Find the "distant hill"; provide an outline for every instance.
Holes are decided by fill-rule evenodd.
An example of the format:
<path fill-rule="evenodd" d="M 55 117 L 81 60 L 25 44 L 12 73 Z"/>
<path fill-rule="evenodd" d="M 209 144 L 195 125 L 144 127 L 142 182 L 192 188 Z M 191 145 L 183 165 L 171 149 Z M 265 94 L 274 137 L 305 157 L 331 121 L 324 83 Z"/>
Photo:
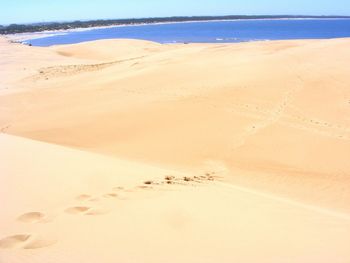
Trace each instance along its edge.
<path fill-rule="evenodd" d="M 313 18 L 325 19 L 334 18 L 350 18 L 350 16 L 303 16 L 295 15 L 297 16 L 289 15 L 256 15 L 252 16 L 242 15 L 231 15 L 229 16 L 194 16 L 190 17 L 186 16 L 174 17 L 165 17 L 145 18 L 123 19 L 101 20 L 78 21 L 68 22 L 37 23 L 33 24 L 13 24 L 6 26 L 0 26 L 0 34 L 5 34 L 26 33 L 46 31 L 59 30 L 65 30 L 79 28 L 85 28 L 106 26 L 119 25 L 127 25 L 148 24 L 168 22 L 179 22 L 202 21 L 225 20 L 234 20 L 243 19 L 247 20 L 252 19 L 280 19 Z"/>

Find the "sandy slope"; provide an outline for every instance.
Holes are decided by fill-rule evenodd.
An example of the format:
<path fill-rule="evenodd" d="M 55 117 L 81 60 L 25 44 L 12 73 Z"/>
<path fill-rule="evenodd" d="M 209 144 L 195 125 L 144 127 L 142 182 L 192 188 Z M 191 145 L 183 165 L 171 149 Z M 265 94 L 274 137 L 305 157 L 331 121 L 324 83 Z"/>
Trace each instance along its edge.
<path fill-rule="evenodd" d="M 181 180 L 174 184 L 161 184 L 167 174 L 181 179 L 184 174 L 98 155 L 6 135 L 1 135 L 1 200 L 5 200 L 0 221 L 1 226 L 0 255 L 1 262 L 183 262 L 344 262 L 349 259 L 348 244 L 350 240 L 350 217 L 339 213 L 334 213 L 314 207 L 268 195 L 220 182 L 203 179 L 198 182 L 186 182 Z M 153 180 L 155 184 L 146 189 L 140 188 L 146 180 Z"/>
<path fill-rule="evenodd" d="M 5 200 L 0 221 L 0 262 L 196 262 L 349 262 L 350 220 L 350 162 L 350 69 L 347 64 L 350 59 L 350 39 L 264 42 L 219 45 L 215 44 L 161 45 L 152 42 L 128 40 L 111 40 L 45 48 L 28 47 L 0 40 L 0 170 L 1 200 Z M 165 176 L 175 176 L 168 185 Z M 143 183 L 148 180 L 155 181 L 150 186 Z"/>

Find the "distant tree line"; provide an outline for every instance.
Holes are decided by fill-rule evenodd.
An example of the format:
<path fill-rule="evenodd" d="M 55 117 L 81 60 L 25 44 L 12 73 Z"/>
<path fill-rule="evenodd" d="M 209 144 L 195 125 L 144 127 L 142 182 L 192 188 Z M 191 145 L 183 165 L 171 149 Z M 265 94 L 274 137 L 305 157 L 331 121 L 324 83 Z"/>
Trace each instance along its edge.
<path fill-rule="evenodd" d="M 49 31 L 56 30 L 65 30 L 79 28 L 85 28 L 106 26 L 119 25 L 134 25 L 147 23 L 147 24 L 167 22 L 178 22 L 201 21 L 223 20 L 254 19 L 277 19 L 300 18 L 350 18 L 350 16 L 299 16 L 281 15 L 277 16 L 259 15 L 252 16 L 236 15 L 232 15 L 230 16 L 196 16 L 188 17 L 189 16 L 176 17 L 145 18 L 125 19 L 101 20 L 80 21 L 66 22 L 39 23 L 33 24 L 13 24 L 5 26 L 0 25 L 0 34 L 28 33 L 35 32 Z"/>

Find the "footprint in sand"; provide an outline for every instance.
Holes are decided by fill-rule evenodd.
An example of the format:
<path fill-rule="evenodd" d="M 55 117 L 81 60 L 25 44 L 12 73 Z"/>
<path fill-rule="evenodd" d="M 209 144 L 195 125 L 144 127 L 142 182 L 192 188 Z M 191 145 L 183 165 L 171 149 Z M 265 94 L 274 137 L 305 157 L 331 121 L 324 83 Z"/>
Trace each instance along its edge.
<path fill-rule="evenodd" d="M 98 198 L 92 198 L 87 201 L 92 202 L 97 202 L 101 200 Z"/>
<path fill-rule="evenodd" d="M 92 208 L 89 207 L 81 206 L 77 206 L 75 207 L 71 207 L 66 209 L 65 212 L 69 214 L 81 214 L 87 212 Z"/>
<path fill-rule="evenodd" d="M 44 222 L 46 218 L 45 214 L 44 214 L 40 212 L 28 212 L 30 213 L 26 213 L 18 217 L 17 220 L 22 222 L 25 223 L 35 223 Z"/>
<path fill-rule="evenodd" d="M 110 194 L 105 195 L 105 198 L 110 198 L 114 197 L 119 199 L 120 200 L 128 200 L 129 193 L 134 192 L 133 189 L 123 188 L 125 187 L 121 187 L 117 186 L 119 187 L 113 187 L 112 190 L 113 192 Z"/>
<path fill-rule="evenodd" d="M 114 191 L 118 191 L 125 190 L 125 188 L 123 187 L 113 187 L 112 191 L 113 190 Z"/>
<path fill-rule="evenodd" d="M 6 237 L 0 240 L 0 248 L 14 248 L 20 246 L 20 245 L 25 243 L 31 236 L 31 235 L 22 234 L 20 235 L 15 235 Z"/>
<path fill-rule="evenodd" d="M 86 194 L 82 194 L 78 196 L 77 195 L 76 200 L 80 201 L 84 201 L 88 200 L 92 198 L 92 196 Z"/>
<path fill-rule="evenodd" d="M 142 189 L 153 189 L 153 186 L 159 185 L 161 183 L 149 180 L 148 181 L 144 181 L 143 184 L 144 185 L 137 186 L 137 188 Z"/>
<path fill-rule="evenodd" d="M 54 240 L 49 240 L 43 239 L 36 237 L 31 236 L 33 235 L 27 234 L 17 234 L 19 235 L 14 235 L 10 236 L 0 239 L 0 249 L 23 248 L 21 249 L 36 249 L 50 246 L 56 243 L 58 241 Z"/>
<path fill-rule="evenodd" d="M 139 189 L 148 190 L 154 189 L 153 188 L 153 187 L 146 185 L 141 185 L 136 187 Z"/>
<path fill-rule="evenodd" d="M 65 210 L 65 211 L 67 214 L 76 215 L 80 215 L 78 214 L 85 215 L 101 215 L 107 213 L 107 211 L 100 209 L 93 208 L 85 206 L 76 206 L 74 207 L 70 207 Z"/>
<path fill-rule="evenodd" d="M 58 241 L 54 240 L 51 240 L 39 239 L 35 239 L 31 241 L 30 242 L 21 248 L 26 249 L 37 249 L 47 247 L 53 245 Z"/>
<path fill-rule="evenodd" d="M 119 196 L 115 193 L 108 193 L 103 196 L 106 198 L 116 198 Z"/>

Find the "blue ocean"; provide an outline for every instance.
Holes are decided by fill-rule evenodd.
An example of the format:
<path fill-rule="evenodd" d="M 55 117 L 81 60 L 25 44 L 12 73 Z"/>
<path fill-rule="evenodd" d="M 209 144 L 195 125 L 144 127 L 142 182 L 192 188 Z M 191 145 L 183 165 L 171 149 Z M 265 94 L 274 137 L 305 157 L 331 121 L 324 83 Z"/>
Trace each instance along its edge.
<path fill-rule="evenodd" d="M 70 32 L 64 35 L 58 35 L 25 41 L 35 46 L 48 46 L 60 44 L 70 44 L 93 40 L 119 38 L 136 39 L 148 40 L 161 43 L 225 43 L 270 40 L 305 39 L 324 39 L 350 37 L 350 19 L 292 19 L 290 20 L 246 20 L 228 21 L 194 22 L 145 25 L 125 26 L 87 30 L 88 31 Z"/>

